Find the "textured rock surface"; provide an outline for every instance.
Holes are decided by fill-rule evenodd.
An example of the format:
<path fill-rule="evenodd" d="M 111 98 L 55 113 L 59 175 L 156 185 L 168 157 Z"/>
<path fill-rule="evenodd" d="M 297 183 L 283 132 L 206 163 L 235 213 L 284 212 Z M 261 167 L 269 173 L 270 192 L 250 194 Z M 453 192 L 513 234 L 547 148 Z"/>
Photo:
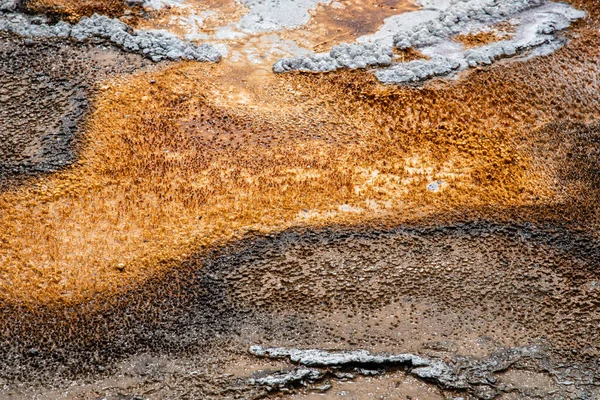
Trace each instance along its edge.
<path fill-rule="evenodd" d="M 76 158 L 75 144 L 80 125 L 89 106 L 89 97 L 93 92 L 93 84 L 116 74 L 131 72 L 151 63 L 137 54 L 125 54 L 113 47 L 101 48 L 85 43 L 77 43 L 39 37 L 28 39 L 0 32 L 0 188 L 27 176 L 54 171 L 71 164 Z"/>
<path fill-rule="evenodd" d="M 125 0 L 125 3 L 130 6 L 137 6 L 148 7 L 159 10 L 167 6 L 177 6 L 182 4 L 185 0 Z"/>
<path fill-rule="evenodd" d="M 336 46 L 327 53 L 281 59 L 274 64 L 273 71 L 278 72 L 296 70 L 318 72 L 327 72 L 342 68 L 352 69 L 388 66 L 393 63 L 392 45 L 402 50 L 413 48 L 430 58 L 395 64 L 388 68 L 380 69 L 375 72 L 379 80 L 385 83 L 406 83 L 417 82 L 463 70 L 473 66 L 490 64 L 499 58 L 512 56 L 536 49 L 531 55 L 546 54 L 559 48 L 563 42 L 556 35 L 557 31 L 567 28 L 573 21 L 584 17 L 585 13 L 577 10 L 568 5 L 540 0 L 513 0 L 502 2 L 495 0 L 479 1 L 465 0 L 443 3 L 432 9 L 437 3 L 425 4 L 426 9 L 401 15 L 386 22 L 379 33 L 357 39 L 358 44 Z M 492 29 L 492 25 L 509 20 L 515 31 L 510 38 L 472 49 L 464 49 L 462 45 L 452 40 L 453 35 L 473 33 Z"/>
<path fill-rule="evenodd" d="M 461 1 L 454 1 L 436 18 L 408 29 L 402 29 L 394 35 L 394 45 L 400 49 L 415 48 L 433 45 L 456 34 L 461 33 L 473 23 L 493 23 L 504 20 L 518 14 L 527 9 L 543 5 L 546 0 L 471 0 Z"/>
<path fill-rule="evenodd" d="M 283 371 L 261 377 L 256 377 L 249 380 L 249 383 L 253 385 L 266 386 L 271 390 L 279 389 L 299 384 L 301 385 L 309 382 L 313 382 L 323 378 L 324 373 L 317 369 L 311 368 L 299 368 L 287 372 Z"/>
<path fill-rule="evenodd" d="M 254 345 L 249 348 L 250 353 L 257 356 L 279 358 L 288 358 L 293 362 L 308 366 L 317 366 L 321 367 L 330 366 L 337 366 L 353 364 L 364 365 L 362 364 L 397 365 L 413 365 L 418 366 L 429 365 L 427 361 L 417 356 L 410 354 L 388 355 L 373 354 L 365 350 L 361 350 L 340 352 L 333 352 L 315 349 L 307 350 L 280 348 L 266 348 Z"/>
<path fill-rule="evenodd" d="M 257 356 L 277 359 L 286 358 L 293 363 L 305 366 L 325 368 L 352 369 L 355 373 L 368 376 L 373 375 L 372 368 L 387 370 L 403 367 L 411 375 L 435 383 L 444 389 L 465 391 L 479 399 L 491 399 L 510 388 L 506 385 L 500 384 L 495 374 L 503 372 L 520 362 L 534 360 L 540 370 L 548 370 L 548 366 L 544 364 L 545 356 L 539 347 L 523 347 L 503 350 L 481 359 L 458 357 L 448 361 L 412 354 L 398 354 L 392 355 L 374 354 L 364 350 L 343 351 L 307 350 L 280 348 L 266 348 L 259 346 L 250 346 L 250 353 Z M 252 384 L 266 386 L 271 390 L 285 388 L 304 381 L 312 382 L 330 376 L 335 378 L 352 379 L 357 375 L 349 373 L 330 372 L 324 369 L 319 375 L 319 370 L 300 368 L 291 372 L 282 372 L 273 374 L 261 380 L 254 379 L 250 381 Z"/>
<path fill-rule="evenodd" d="M 13 11 L 17 9 L 20 5 L 21 4 L 21 0 L 0 0 L 0 11 Z"/>
<path fill-rule="evenodd" d="M 219 52 L 209 44 L 204 44 L 197 46 L 191 43 L 180 39 L 171 33 L 159 31 L 145 31 L 141 30 L 136 32 L 119 20 L 97 15 L 83 18 L 76 24 L 72 25 L 62 21 L 51 26 L 43 17 L 32 17 L 16 13 L 5 13 L 0 15 L 0 31 L 6 31 L 26 37 L 53 37 L 70 38 L 80 41 L 90 40 L 95 38 L 106 40 L 128 51 L 139 53 L 154 61 L 169 60 L 191 60 L 217 62 L 221 57 Z"/>
<path fill-rule="evenodd" d="M 248 111 L 247 101 L 230 111 L 237 99 L 226 103 L 230 82 L 215 79 L 227 65 L 208 68 L 187 62 L 186 67 L 217 71 L 206 81 L 224 88 L 220 96 L 206 90 L 206 98 L 225 103 L 213 111 L 202 108 L 202 117 L 184 122 L 186 130 L 175 131 L 181 138 L 196 134 L 195 144 L 213 141 L 204 154 L 227 148 L 226 157 L 246 155 L 247 163 L 255 160 L 236 142 L 244 134 L 261 150 L 274 143 L 286 145 L 291 135 L 318 149 L 331 140 L 337 149 L 368 146 L 374 156 L 394 140 L 406 144 L 400 155 L 451 148 L 450 160 L 474 150 L 476 160 L 484 160 L 479 149 L 504 152 L 514 141 L 527 157 L 534 155 L 559 196 L 502 205 L 494 199 L 489 211 L 460 206 L 460 216 L 444 206 L 449 191 L 425 192 L 425 185 L 440 176 L 424 176 L 417 189 L 443 205 L 435 213 L 423 215 L 407 208 L 414 225 L 385 230 L 361 226 L 332 226 L 315 231 L 305 224 L 295 230 L 266 234 L 261 230 L 208 255 L 193 254 L 142 285 L 131 285 L 127 292 L 106 299 L 99 295 L 73 306 L 19 308 L 19 304 L 4 303 L 0 345 L 0 398 L 48 399 L 78 396 L 80 398 L 250 398 L 247 382 L 255 370 L 288 371 L 285 361 L 247 355 L 248 345 L 258 343 L 268 347 L 385 350 L 388 354 L 415 354 L 463 369 L 469 381 L 489 380 L 469 393 L 454 393 L 451 389 L 439 398 L 489 398 L 499 391 L 502 398 L 599 399 L 598 313 L 600 303 L 597 260 L 600 259 L 597 200 L 600 199 L 600 124 L 584 125 L 598 113 L 598 25 L 579 24 L 572 41 L 559 53 L 525 63 L 515 63 L 472 74 L 453 85 L 433 85 L 425 90 L 399 89 L 379 92 L 363 74 L 340 74 L 332 77 L 288 76 L 274 79 L 283 82 L 281 91 L 266 86 L 271 96 L 294 90 L 285 100 L 296 105 L 306 103 L 323 115 L 323 126 L 302 124 L 316 114 L 289 113 L 282 101 Z M 25 57 L 44 57 L 38 61 L 47 68 L 28 73 L 33 89 L 19 82 L 0 95 L 18 134 L 20 120 L 55 118 L 61 103 L 37 107 L 37 79 L 57 81 L 53 69 L 63 60 L 51 59 L 57 47 L 42 47 L 51 41 L 94 48 L 92 44 L 42 38 L 14 56 L 10 48 L 0 60 L 11 67 L 5 82 L 13 84 L 25 68 L 18 63 Z M 493 355 L 498 350 L 538 343 L 542 337 L 553 359 L 551 365 L 534 357 L 511 357 L 511 351 Z M 331 384 L 338 391 L 343 380 L 357 379 L 347 386 L 360 386 L 366 380 L 354 368 L 324 367 L 318 370 L 332 370 Z M 142 75 L 139 94 L 153 98 L 170 89 L 158 75 Z M 372 379 L 376 383 L 391 384 L 390 398 L 409 394 L 394 385 L 406 376 L 400 366 Z M 186 112 L 202 104 L 203 95 L 179 89 L 194 86 L 182 73 L 174 83 L 179 96 L 193 99 Z M 282 118 L 268 119 L 267 129 L 243 129 L 254 117 L 263 121 L 272 110 L 281 111 Z M 24 202 L 8 203 L 18 209 L 38 213 L 40 223 L 49 220 L 51 213 L 39 212 L 47 200 L 27 208 Z M 525 372 L 538 374 L 534 384 L 518 391 L 505 378 L 518 371 L 512 382 L 527 382 Z M 54 398 L 30 382 L 45 378 L 44 385 L 61 388 Z M 83 207 L 75 207 L 70 192 L 64 192 L 67 217 Z M 178 124 L 183 113 L 158 120 L 165 128 Z M 508 141 L 494 139 L 494 131 L 515 128 Z M 157 103 L 132 103 L 150 118 L 160 117 L 146 112 Z M 505 179 L 495 173 L 486 185 L 491 192 Z M 382 174 L 398 173 L 383 164 L 370 164 Z M 88 202 L 99 195 L 93 187 L 82 192 Z M 530 132 L 547 119 L 554 125 L 540 132 Z M 62 86 L 45 85 L 44 97 Z M 339 137 L 326 120 L 341 124 Z M 327 91 L 331 81 L 339 82 L 340 91 Z M 135 137 L 145 137 L 146 123 L 135 124 L 142 127 Z M 418 160 L 411 166 L 430 167 L 428 160 Z M 355 210 L 349 203 L 339 207 L 340 213 Z M 440 388 L 423 381 L 424 392 Z M 84 65 L 89 55 L 85 51 L 77 57 Z M 545 377 L 547 386 L 537 386 L 537 378 Z M 370 130 L 358 126 L 373 123 L 379 128 Z M 371 156 L 349 159 L 353 165 Z M 439 375 L 436 371 L 422 371 L 423 376 Z M 156 153 L 163 153 L 158 134 Z M 187 122 L 194 122 L 196 129 L 187 129 Z M 9 235 L 0 237 L 2 249 Z M 486 170 L 475 177 L 486 180 Z M 488 375 L 487 367 L 501 369 Z M 462 173 L 454 163 L 452 173 Z"/>
<path fill-rule="evenodd" d="M 333 47 L 329 53 L 316 54 L 305 57 L 297 57 L 281 59 L 274 64 L 273 71 L 279 73 L 294 70 L 302 70 L 320 72 L 327 72 L 343 68 L 355 69 L 370 66 L 385 66 L 392 65 L 393 53 L 391 48 L 385 48 L 381 46 L 368 44 L 364 45 L 360 44 L 341 44 L 341 45 Z"/>
<path fill-rule="evenodd" d="M 306 350 L 279 348 L 266 348 L 259 346 L 251 346 L 249 350 L 251 354 L 262 357 L 279 358 L 288 358 L 292 363 L 313 367 L 366 367 L 384 368 L 405 366 L 411 373 L 422 378 L 432 379 L 451 387 L 464 388 L 465 384 L 453 374 L 451 367 L 442 361 L 426 358 L 412 354 L 399 354 L 393 355 L 373 354 L 365 350 L 344 351 L 336 352 L 314 349 Z"/>
<path fill-rule="evenodd" d="M 461 63 L 454 59 L 440 56 L 436 56 L 430 60 L 417 60 L 405 63 L 400 63 L 388 69 L 380 70 L 375 73 L 379 80 L 385 83 L 406 83 L 423 81 L 434 77 L 447 75 L 461 68 Z"/>

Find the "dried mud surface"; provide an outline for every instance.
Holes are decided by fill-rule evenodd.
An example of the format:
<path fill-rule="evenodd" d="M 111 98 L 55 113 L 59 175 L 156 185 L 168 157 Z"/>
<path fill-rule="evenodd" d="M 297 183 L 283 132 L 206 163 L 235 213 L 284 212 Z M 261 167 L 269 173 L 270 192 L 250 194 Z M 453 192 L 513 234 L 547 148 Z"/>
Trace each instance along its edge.
<path fill-rule="evenodd" d="M 5 189 L 10 185 L 29 176 L 58 170 L 75 162 L 78 144 L 78 131 L 90 106 L 90 98 L 94 92 L 94 84 L 112 75 L 131 72 L 149 64 L 140 57 L 123 53 L 102 44 L 89 44 L 81 45 L 46 39 L 23 39 L 0 32 L 0 189 Z"/>
<path fill-rule="evenodd" d="M 600 242 L 583 233 L 553 226 L 470 222 L 450 226 L 404 227 L 387 230 L 335 229 L 283 232 L 267 238 L 249 238 L 215 253 L 188 260 L 175 273 L 119 299 L 118 304 L 100 314 L 81 308 L 64 311 L 70 320 L 58 321 L 54 309 L 41 319 L 37 309 L 35 320 L 24 310 L 15 310 L 11 334 L 22 333 L 19 340 L 3 346 L 2 376 L 9 381 L 66 379 L 86 373 L 100 378 L 100 383 L 76 386 L 82 398 L 127 392 L 147 398 L 211 397 L 216 398 L 246 398 L 261 394 L 244 380 L 256 370 L 286 369 L 285 364 L 254 360 L 244 353 L 251 344 L 342 349 L 363 348 L 387 352 L 416 352 L 446 359 L 462 356 L 485 359 L 497 351 L 535 344 L 543 349 L 543 360 L 518 361 L 513 371 L 534 374 L 534 391 L 541 398 L 595 398 L 598 394 L 598 335 L 600 287 L 594 265 L 600 254 Z M 36 391 L 12 389 L 3 393 L 21 399 L 31 395 Z M 560 386 L 559 381 L 572 381 L 576 385 Z M 547 389 L 539 385 L 549 379 L 551 383 Z M 389 396 L 402 394 L 391 389 Z M 77 334 L 68 332 L 77 325 Z M 232 387 L 238 391 L 221 392 Z"/>
<path fill-rule="evenodd" d="M 600 395 L 600 213 L 600 106 L 597 88 L 598 15 L 576 27 L 567 45 L 555 55 L 525 62 L 504 63 L 463 75 L 458 82 L 434 82 L 422 89 L 381 88 L 362 73 L 344 73 L 328 76 L 240 77 L 248 91 L 235 95 L 241 84 L 227 76 L 227 67 L 181 65 L 108 82 L 99 95 L 95 88 L 111 76 L 133 72 L 148 65 L 140 58 L 94 44 L 34 41 L 0 35 L 0 190 L 4 192 L 2 217 L 19 229 L 29 220 L 41 246 L 54 233 L 82 239 L 67 249 L 75 252 L 118 229 L 94 231 L 98 222 L 82 217 L 79 231 L 37 230 L 36 224 L 78 219 L 76 212 L 60 218 L 56 209 L 83 208 L 81 201 L 103 205 L 122 195 L 130 204 L 119 212 L 115 225 L 129 213 L 154 210 L 161 235 L 175 241 L 178 210 L 163 211 L 190 187 L 177 185 L 182 164 L 197 174 L 206 157 L 223 169 L 237 167 L 278 148 L 307 177 L 305 165 L 328 172 L 330 163 L 305 150 L 307 143 L 324 147 L 323 154 L 401 174 L 384 161 L 395 160 L 403 171 L 422 166 L 401 162 L 413 152 L 425 157 L 454 160 L 463 172 L 445 175 L 439 193 L 425 188 L 438 172 L 417 172 L 409 192 L 391 190 L 385 183 L 364 189 L 377 200 L 373 208 L 381 211 L 389 198 L 400 204 L 386 214 L 356 212 L 374 202 L 319 186 L 306 178 L 299 193 L 323 198 L 322 217 L 330 201 L 350 201 L 337 211 L 342 217 L 317 219 L 298 197 L 286 204 L 285 191 L 268 182 L 242 198 L 248 205 L 263 192 L 281 202 L 269 205 L 259 221 L 289 217 L 279 209 L 299 207 L 306 223 L 253 228 L 208 246 L 185 247 L 177 257 L 159 255 L 142 268 L 105 261 L 122 249 L 103 248 L 84 274 L 67 258 L 55 253 L 45 269 L 24 268 L 25 279 L 4 266 L 1 273 L 13 279 L 13 286 L 0 297 L 0 398 L 21 399 L 349 398 L 354 399 L 597 399 Z M 253 357 L 247 349 L 254 344 L 271 347 L 312 348 L 419 354 L 440 359 L 468 371 L 472 384 L 461 390 L 414 378 L 402 368 L 384 367 L 380 374 L 360 375 L 353 369 L 324 369 L 326 379 L 277 391 L 250 384 L 249 378 L 296 368 L 288 361 Z M 38 201 L 38 192 L 28 192 L 28 183 L 60 185 L 63 175 L 53 172 L 73 163 L 84 153 L 81 183 L 97 179 L 96 186 L 74 187 Z M 187 205 L 197 225 L 216 216 L 236 218 L 246 210 L 221 209 L 199 217 L 193 212 L 212 207 L 210 201 Z M 116 125 L 130 135 L 91 152 L 78 149 L 99 142 Z M 150 193 L 165 195 L 156 209 L 130 196 Z M 59 284 L 81 289 L 82 297 L 72 301 L 60 297 Z M 243 171 L 277 171 L 285 161 L 268 161 Z M 158 251 L 164 243 L 136 237 L 132 229 L 127 239 Z M 534 356 L 510 358 L 523 346 L 537 349 Z M 11 230 L 3 228 L 0 246 L 11 249 Z M 100 219 L 112 217 L 112 208 L 94 210 Z M 325 176 L 331 181 L 356 179 L 350 174 Z M 214 202 L 227 205 L 228 185 Z M 38 219 L 27 220 L 28 210 L 45 210 Z M 134 158 L 148 142 L 148 160 Z M 159 166 L 154 175 L 142 177 L 149 165 Z M 483 384 L 480 377 L 491 368 L 494 372 Z M 196 154 L 188 164 L 179 161 L 189 153 Z M 174 144 L 150 128 L 176 139 Z M 394 129 L 411 134 L 392 137 Z M 88 115 L 92 98 L 97 108 Z M 91 168 L 102 163 L 101 173 Z"/>

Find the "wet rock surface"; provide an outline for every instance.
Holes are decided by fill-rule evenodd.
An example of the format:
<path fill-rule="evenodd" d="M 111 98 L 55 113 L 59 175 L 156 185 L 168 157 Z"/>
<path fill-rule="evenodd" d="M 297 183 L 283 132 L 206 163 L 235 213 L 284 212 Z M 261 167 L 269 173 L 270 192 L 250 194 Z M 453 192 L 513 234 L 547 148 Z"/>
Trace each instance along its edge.
<path fill-rule="evenodd" d="M 137 56 L 124 54 L 113 48 L 98 44 L 75 44 L 65 41 L 42 38 L 24 38 L 0 32 L 0 188 L 5 187 L 13 180 L 41 173 L 56 171 L 73 163 L 76 159 L 78 135 L 86 113 L 90 106 L 90 97 L 94 91 L 95 84 L 118 73 L 129 73 L 150 63 Z"/>

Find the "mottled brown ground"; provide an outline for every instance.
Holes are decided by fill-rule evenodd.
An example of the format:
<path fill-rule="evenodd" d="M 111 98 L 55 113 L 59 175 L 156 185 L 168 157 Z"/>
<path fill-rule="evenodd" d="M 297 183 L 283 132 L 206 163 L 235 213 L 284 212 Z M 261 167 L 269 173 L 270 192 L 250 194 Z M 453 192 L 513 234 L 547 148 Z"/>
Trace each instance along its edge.
<path fill-rule="evenodd" d="M 570 42 L 555 54 L 522 62 L 508 62 L 465 74 L 458 81 L 436 81 L 419 88 L 385 88 L 365 73 L 272 76 L 224 65 L 179 64 L 106 83 L 86 124 L 86 139 L 75 167 L 4 190 L 0 195 L 0 255 L 2 262 L 2 377 L 8 381 L 80 376 L 84 373 L 116 380 L 124 389 L 87 388 L 80 397 L 88 398 L 105 393 L 144 393 L 155 398 L 224 397 L 220 391 L 248 375 L 247 344 L 343 348 L 481 355 L 502 347 L 536 343 L 547 347 L 555 365 L 575 365 L 597 383 L 598 335 L 599 186 L 600 181 L 598 72 L 600 37 L 593 1 L 582 4 L 592 16 L 569 32 Z M 157 376 L 171 383 L 162 386 L 135 372 L 124 382 L 117 374 L 124 357 L 147 353 L 168 364 L 189 356 L 181 370 L 158 369 Z M 594 384 L 555 394 L 560 398 L 595 398 Z M 440 181 L 440 190 L 432 193 L 425 186 Z M 216 379 L 237 365 L 237 374 Z M 203 378 L 190 378 L 195 369 L 202 370 Z"/>
<path fill-rule="evenodd" d="M 84 16 L 90 16 L 96 13 L 117 17 L 122 15 L 126 8 L 123 0 L 24 0 L 24 9 L 29 12 L 46 14 L 66 19 L 70 21 L 75 21 Z"/>

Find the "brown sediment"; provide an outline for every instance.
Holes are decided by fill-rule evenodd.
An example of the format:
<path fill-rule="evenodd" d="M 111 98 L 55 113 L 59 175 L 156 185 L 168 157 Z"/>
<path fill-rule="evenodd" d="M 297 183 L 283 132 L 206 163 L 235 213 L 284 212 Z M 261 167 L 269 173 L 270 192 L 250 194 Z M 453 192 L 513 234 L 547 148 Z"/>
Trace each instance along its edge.
<path fill-rule="evenodd" d="M 404 49 L 399 49 L 394 46 L 393 51 L 395 56 L 394 59 L 397 62 L 408 62 L 420 59 L 427 59 L 429 58 L 417 50 L 412 48 Z"/>
<path fill-rule="evenodd" d="M 397 371 L 384 376 L 366 377 L 360 377 L 354 380 L 338 382 L 335 382 L 328 393 L 321 393 L 315 390 L 291 395 L 287 398 L 295 400 L 300 399 L 306 400 L 333 399 L 343 396 L 353 399 L 370 399 L 383 398 L 400 399 L 441 400 L 445 399 L 442 392 L 438 388 L 433 388 L 425 383 L 415 378 L 412 378 L 402 371 Z"/>
<path fill-rule="evenodd" d="M 312 44 L 312 50 L 319 52 L 324 51 L 337 44 L 344 42 L 352 42 L 361 36 L 375 33 L 388 17 L 405 12 L 417 10 L 419 8 L 410 0 L 346 0 L 318 6 L 315 10 L 310 11 L 312 17 L 308 24 L 300 29 L 292 31 L 292 35 L 303 37 Z"/>
<path fill-rule="evenodd" d="M 466 48 L 473 48 L 511 38 L 514 31 L 514 26 L 507 22 L 502 22 L 491 27 L 491 30 L 464 34 L 454 36 L 454 40 L 462 44 Z"/>
<path fill-rule="evenodd" d="M 30 0 L 25 2 L 25 8 L 28 12 L 46 14 L 56 16 L 71 21 L 76 21 L 82 17 L 86 16 L 90 16 L 96 13 L 117 17 L 122 15 L 126 9 L 124 0 Z"/>
<path fill-rule="evenodd" d="M 455 36 L 454 40 L 462 44 L 466 48 L 470 48 L 477 47 L 488 44 L 496 42 L 504 39 L 506 37 L 498 35 L 498 33 L 491 31 L 487 32 L 484 32 L 465 34 Z"/>

